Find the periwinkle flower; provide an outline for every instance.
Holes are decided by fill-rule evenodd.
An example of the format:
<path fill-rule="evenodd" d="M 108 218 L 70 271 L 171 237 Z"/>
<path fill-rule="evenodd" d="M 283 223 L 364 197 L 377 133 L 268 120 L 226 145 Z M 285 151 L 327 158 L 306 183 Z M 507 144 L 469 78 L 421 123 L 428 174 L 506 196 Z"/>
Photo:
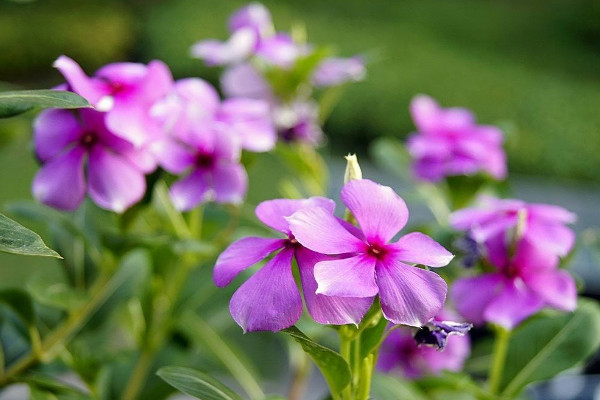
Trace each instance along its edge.
<path fill-rule="evenodd" d="M 459 324 L 459 331 L 453 330 L 446 321 L 450 319 L 455 320 L 456 316 L 449 311 L 445 310 L 428 323 L 430 327 L 444 326 L 450 329 L 452 333 L 445 336 L 446 342 L 442 352 L 437 346 L 419 344 L 421 329 L 415 333 L 410 328 L 399 328 L 392 331 L 383 343 L 379 351 L 377 369 L 389 373 L 398 373 L 408 379 L 416 379 L 426 375 L 436 375 L 444 370 L 453 371 L 460 371 L 470 353 L 470 341 L 466 333 L 469 324 Z M 433 328 L 432 332 L 444 332 L 443 328 Z"/>
<path fill-rule="evenodd" d="M 350 180 L 342 189 L 341 198 L 361 227 L 351 234 L 334 216 L 317 207 L 301 209 L 289 218 L 292 235 L 305 247 L 319 253 L 339 256 L 339 259 L 318 262 L 315 266 L 315 278 L 318 284 L 317 293 L 329 296 L 370 298 L 379 295 L 384 316 L 393 323 L 419 327 L 425 324 L 443 308 L 447 290 L 446 282 L 437 274 L 408 264 L 420 264 L 432 267 L 441 267 L 447 265 L 453 257 L 445 248 L 426 235 L 417 232 L 408 234 L 393 243 L 388 243 L 406 224 L 409 214 L 405 203 L 392 189 L 369 180 Z"/>
<path fill-rule="evenodd" d="M 504 256 L 496 255 L 494 263 L 495 271 L 477 276 L 460 278 L 454 282 L 451 288 L 451 298 L 460 314 L 469 321 L 478 324 L 490 321 L 511 330 L 525 319 L 543 308 L 548 307 L 564 311 L 572 311 L 576 308 L 577 294 L 575 282 L 568 272 L 560 269 L 541 251 L 529 242 L 525 240 L 518 242 L 514 257 L 510 257 L 506 246 L 495 250 L 496 253 L 504 252 Z"/>
<path fill-rule="evenodd" d="M 506 263 L 507 253 L 506 249 L 512 246 L 511 242 L 525 242 L 530 246 L 537 248 L 539 253 L 545 256 L 544 264 L 556 265 L 560 257 L 566 256 L 573 247 L 575 240 L 575 233 L 565 225 L 576 221 L 576 215 L 561 207 L 547 204 L 533 203 L 529 204 L 521 200 L 513 199 L 499 199 L 487 196 L 481 198 L 479 206 L 467 208 L 454 212 L 450 217 L 450 223 L 455 229 L 467 231 L 472 238 L 486 247 L 488 257 L 493 264 L 502 265 Z"/>
<path fill-rule="evenodd" d="M 129 142 L 109 131 L 105 124 L 105 113 L 84 109 L 78 111 L 62 110 L 47 110 L 40 113 L 34 122 L 34 142 L 36 154 L 43 165 L 35 177 L 32 188 L 34 196 L 43 203 L 62 210 L 75 210 L 82 202 L 87 191 L 95 203 L 103 208 L 118 212 L 122 212 L 142 198 L 146 189 L 145 174 L 155 169 L 157 163 L 147 150 L 138 148 Z"/>
<path fill-rule="evenodd" d="M 319 121 L 318 107 L 316 103 L 310 101 L 296 100 L 289 104 L 286 104 L 275 107 L 273 112 L 275 123 L 279 136 L 282 141 L 291 143 L 298 142 L 308 143 L 314 146 L 322 144 L 324 136 Z"/>
<path fill-rule="evenodd" d="M 326 296 L 317 293 L 317 286 L 313 270 L 316 263 L 332 258 L 306 249 L 294 237 L 290 229 L 287 217 L 306 207 L 317 208 L 333 218 L 333 211 L 335 204 L 332 200 L 320 197 L 313 197 L 305 200 L 277 199 L 263 202 L 256 207 L 256 214 L 259 220 L 269 227 L 283 234 L 283 238 L 246 237 L 231 244 L 218 258 L 213 273 L 215 284 L 220 287 L 227 286 L 240 272 L 266 258 L 273 253 L 277 253 L 263 267 L 243 284 L 234 294 L 230 303 L 230 311 L 235 321 L 246 331 L 278 331 L 295 324 L 302 314 L 302 300 L 292 272 L 292 259 L 297 262 L 305 302 L 309 313 L 315 321 L 324 324 L 358 324 L 372 303 L 372 298 L 343 298 Z"/>
<path fill-rule="evenodd" d="M 415 341 L 419 345 L 429 346 L 441 351 L 445 349 L 448 342 L 448 338 L 455 335 L 462 336 L 466 335 L 471 329 L 473 325 L 470 323 L 462 323 L 451 321 L 440 321 L 435 319 L 418 329 L 414 336 Z"/>
<path fill-rule="evenodd" d="M 363 80 L 366 74 L 366 70 L 364 62 L 360 57 L 343 58 L 335 57 L 330 57 L 321 61 L 312 75 L 311 80 L 316 87 L 325 87 L 341 85 L 347 82 L 358 81 Z"/>
<path fill-rule="evenodd" d="M 221 102 L 217 91 L 207 82 L 198 78 L 186 78 L 176 82 L 172 93 L 153 107 L 152 114 L 161 122 L 163 129 L 173 137 L 184 139 L 189 132 L 196 131 L 218 130 L 224 135 L 236 136 L 244 149 L 257 152 L 269 151 L 274 147 L 277 139 L 275 128 L 272 122 L 269 103 L 263 100 L 240 98 L 229 99 Z"/>
<path fill-rule="evenodd" d="M 107 111 L 106 124 L 110 131 L 135 145 L 139 147 L 159 138 L 162 133 L 160 128 L 150 114 L 150 110 L 154 103 L 165 96 L 172 88 L 173 80 L 169 69 L 163 62 L 155 60 L 146 65 L 126 62 L 108 64 L 97 71 L 93 77 L 88 77 L 75 61 L 65 56 L 60 56 L 53 65 L 61 72 L 67 81 L 71 90 L 85 98 L 99 111 Z"/>
<path fill-rule="evenodd" d="M 468 110 L 463 108 L 441 108 L 435 100 L 428 96 L 420 95 L 411 100 L 411 114 L 418 131 L 410 136 L 407 143 L 409 152 L 414 160 L 413 169 L 417 178 L 426 181 L 437 182 L 448 176 L 465 175 L 472 175 L 480 172 L 484 172 L 497 179 L 503 179 L 506 175 L 506 156 L 502 147 L 503 137 L 501 130 L 493 126 L 476 124 L 474 115 Z"/>
<path fill-rule="evenodd" d="M 246 28 L 247 29 L 240 29 L 234 32 L 227 41 L 221 41 L 213 39 L 204 40 L 194 44 L 190 50 L 191 57 L 202 59 L 207 66 L 219 66 L 223 65 L 236 64 L 244 61 L 253 54 L 257 45 L 258 39 L 254 31 Z"/>
<path fill-rule="evenodd" d="M 229 98 L 239 97 L 265 100 L 272 104 L 276 103 L 275 95 L 270 85 L 257 69 L 250 63 L 242 63 L 237 65 L 229 66 L 223 73 L 220 79 L 221 87 L 225 96 Z"/>
<path fill-rule="evenodd" d="M 235 32 L 239 30 L 248 28 L 253 30 L 259 37 L 266 37 L 272 35 L 274 31 L 274 29 L 271 15 L 269 11 L 263 4 L 257 2 L 253 2 L 235 11 L 230 17 L 228 24 L 230 32 Z"/>

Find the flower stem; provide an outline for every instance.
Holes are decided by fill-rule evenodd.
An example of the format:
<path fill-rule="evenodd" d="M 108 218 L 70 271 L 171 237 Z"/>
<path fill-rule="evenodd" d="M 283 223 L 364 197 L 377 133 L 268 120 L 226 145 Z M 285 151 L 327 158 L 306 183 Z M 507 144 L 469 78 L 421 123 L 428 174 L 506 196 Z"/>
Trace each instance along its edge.
<path fill-rule="evenodd" d="M 361 376 L 360 377 L 357 395 L 356 398 L 358 400 L 368 400 L 370 393 L 371 381 L 375 364 L 376 358 L 374 354 L 370 354 L 362 360 Z"/>
<path fill-rule="evenodd" d="M 346 326 L 342 326 L 339 330 L 340 344 L 340 353 L 343 358 L 347 361 L 348 365 L 352 365 L 351 362 L 352 338 L 349 334 L 348 330 Z M 342 392 L 342 400 L 352 400 L 352 382 L 350 382 L 346 388 Z"/>
<path fill-rule="evenodd" d="M 511 335 L 511 331 L 499 326 L 496 330 L 496 334 L 493 353 L 493 360 L 488 382 L 491 394 L 498 394 L 498 392 L 506 360 L 506 356 Z"/>

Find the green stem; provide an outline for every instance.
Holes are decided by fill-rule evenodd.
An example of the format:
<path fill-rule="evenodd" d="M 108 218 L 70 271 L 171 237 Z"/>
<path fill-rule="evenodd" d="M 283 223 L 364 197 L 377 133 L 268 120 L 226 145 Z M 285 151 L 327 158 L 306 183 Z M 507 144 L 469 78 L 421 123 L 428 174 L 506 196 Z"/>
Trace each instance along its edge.
<path fill-rule="evenodd" d="M 501 327 L 497 327 L 493 353 L 493 357 L 492 366 L 489 377 L 489 386 L 491 394 L 498 394 L 500 384 L 506 360 L 506 356 L 511 335 L 511 331 Z"/>
<path fill-rule="evenodd" d="M 358 400 L 368 400 L 370 393 L 371 382 L 376 358 L 374 354 L 371 354 L 362 360 L 362 366 L 357 395 L 356 398 Z"/>
<path fill-rule="evenodd" d="M 346 326 L 342 326 L 339 331 L 340 343 L 340 353 L 343 358 L 348 362 L 348 365 L 351 365 L 351 360 L 352 340 L 347 331 Z M 342 400 L 352 400 L 352 384 L 350 383 L 342 392 Z"/>
<path fill-rule="evenodd" d="M 142 387 L 146 380 L 148 372 L 152 365 L 155 354 L 155 350 L 145 349 L 141 353 L 128 383 L 123 394 L 122 399 L 133 399 L 137 398 Z"/>
<path fill-rule="evenodd" d="M 37 345 L 38 350 L 30 353 L 13 363 L 0 378 L 0 387 L 10 382 L 13 378 L 26 370 L 41 361 L 45 362 L 50 361 L 56 356 L 55 351 L 57 346 L 64 346 L 71 338 L 87 321 L 97 309 L 106 299 L 113 288 L 113 282 L 105 277 L 100 277 L 91 290 L 92 295 L 88 301 L 70 315 L 67 320 L 56 328 L 42 340 L 41 344 Z"/>

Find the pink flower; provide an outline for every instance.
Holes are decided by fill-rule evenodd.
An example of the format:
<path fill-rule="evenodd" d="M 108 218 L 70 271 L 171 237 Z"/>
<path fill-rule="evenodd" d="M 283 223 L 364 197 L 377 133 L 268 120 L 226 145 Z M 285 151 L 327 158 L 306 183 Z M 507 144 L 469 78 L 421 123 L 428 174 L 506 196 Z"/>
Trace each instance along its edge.
<path fill-rule="evenodd" d="M 548 307 L 566 311 L 572 311 L 576 308 L 577 294 L 575 283 L 573 279 L 566 271 L 558 269 L 553 263 L 548 264 L 547 256 L 528 241 L 519 241 L 515 256 L 511 259 L 506 255 L 497 259 L 505 261 L 495 265 L 496 271 L 478 276 L 462 278 L 455 281 L 451 289 L 451 298 L 461 315 L 473 323 L 480 324 L 487 322 L 496 323 L 508 329 L 512 329 L 525 319 L 543 308 Z"/>
<path fill-rule="evenodd" d="M 366 70 L 364 62 L 360 57 L 343 58 L 333 57 L 329 57 L 320 62 L 313 74 L 311 80 L 314 85 L 318 87 L 324 87 L 335 86 L 350 82 L 363 80 L 366 74 Z"/>
<path fill-rule="evenodd" d="M 231 244 L 218 258 L 213 273 L 215 284 L 220 287 L 227 286 L 242 271 L 278 251 L 278 253 L 236 291 L 231 300 L 230 309 L 232 316 L 245 331 L 279 331 L 296 323 L 302 312 L 302 300 L 292 272 L 292 259 L 296 258 L 307 309 L 315 321 L 324 324 L 358 324 L 372 303 L 372 298 L 345 298 L 331 297 L 316 293 L 317 287 L 313 270 L 316 263 L 332 258 L 314 252 L 300 245 L 291 232 L 286 218 L 305 207 L 317 207 L 330 216 L 336 204 L 331 200 L 319 196 L 304 200 L 277 199 L 263 202 L 256 207 L 256 215 L 264 224 L 283 234 L 283 238 L 246 237 Z"/>
<path fill-rule="evenodd" d="M 390 333 L 380 348 L 377 368 L 383 372 L 394 373 L 399 373 L 404 377 L 410 379 L 416 379 L 429 374 L 437 375 L 443 370 L 454 371 L 460 371 L 470 353 L 470 341 L 467 335 L 448 335 L 446 347 L 441 351 L 435 348 L 418 344 L 412 331 L 406 328 L 400 328 Z M 452 312 L 445 310 L 435 317 L 433 323 L 456 319 Z"/>
<path fill-rule="evenodd" d="M 157 163 L 146 149 L 139 148 L 108 130 L 105 124 L 106 114 L 86 109 L 77 111 L 63 110 L 47 110 L 40 113 L 34 122 L 34 143 L 37 156 L 43 164 L 34 180 L 32 189 L 35 197 L 43 203 L 62 210 L 76 210 L 88 192 L 93 201 L 101 207 L 118 212 L 122 212 L 142 198 L 146 189 L 145 174 L 155 169 Z"/>
<path fill-rule="evenodd" d="M 339 259 L 318 262 L 315 266 L 315 278 L 318 284 L 317 293 L 328 296 L 368 298 L 379 295 L 384 316 L 393 323 L 420 327 L 425 324 L 439 312 L 444 304 L 447 288 L 445 281 L 435 273 L 409 264 L 421 264 L 433 267 L 446 266 L 453 257 L 446 249 L 429 237 L 421 233 L 409 233 L 393 243 L 388 243 L 405 225 L 408 219 L 408 210 L 403 200 L 390 188 L 368 180 L 352 180 L 345 185 L 341 193 L 342 201 L 358 221 L 360 228 L 352 234 L 332 215 L 317 207 L 302 209 L 288 218 L 292 234 L 306 248 L 319 253 L 339 256 Z"/>
<path fill-rule="evenodd" d="M 523 201 L 514 199 L 498 199 L 491 197 L 481 197 L 479 206 L 455 211 L 450 217 L 450 223 L 455 229 L 467 231 L 472 238 L 486 247 L 488 257 L 492 263 L 499 266 L 507 263 L 507 249 L 510 245 L 510 241 L 514 240 L 518 230 L 518 240 L 524 242 L 537 249 L 539 253 L 545 256 L 544 265 L 557 265 L 560 257 L 566 256 L 573 247 L 575 240 L 575 233 L 565 225 L 576 221 L 576 215 L 559 206 L 535 203 L 529 204 Z M 522 223 L 517 228 L 520 218 Z"/>
<path fill-rule="evenodd" d="M 150 109 L 155 102 L 163 97 L 171 90 L 173 82 L 171 74 L 167 66 L 160 61 L 153 61 L 146 65 L 134 63 L 115 63 L 104 66 L 91 78 L 86 75 L 75 61 L 65 56 L 60 56 L 53 65 L 62 73 L 72 90 L 85 98 L 99 111 L 106 111 L 106 125 L 111 132 L 139 147 L 159 138 L 162 133 L 160 127 L 150 115 Z"/>
<path fill-rule="evenodd" d="M 410 136 L 407 143 L 408 149 L 414 161 L 413 169 L 417 178 L 426 181 L 436 182 L 448 176 L 463 175 L 471 175 L 481 172 L 485 172 L 497 179 L 503 179 L 506 175 L 506 156 L 502 148 L 503 138 L 502 132 L 496 127 L 476 124 L 473 114 L 464 108 L 453 108 L 443 109 L 431 97 L 420 95 L 413 99 L 411 106 L 411 113 L 418 131 Z"/>

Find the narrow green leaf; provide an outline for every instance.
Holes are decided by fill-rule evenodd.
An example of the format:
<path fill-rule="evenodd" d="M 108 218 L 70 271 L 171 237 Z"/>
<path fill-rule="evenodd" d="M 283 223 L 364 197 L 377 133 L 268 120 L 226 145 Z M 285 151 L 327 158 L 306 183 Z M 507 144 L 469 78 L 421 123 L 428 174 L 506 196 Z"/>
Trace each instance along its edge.
<path fill-rule="evenodd" d="M 85 293 L 75 290 L 74 288 L 63 282 L 57 282 L 49 285 L 48 282 L 38 278 L 28 282 L 27 289 L 38 303 L 47 306 L 66 311 L 74 310 L 82 305 L 86 301 L 86 297 Z"/>
<path fill-rule="evenodd" d="M 178 367 L 163 367 L 156 374 L 167 382 L 167 383 L 184 393 L 202 400 L 243 400 L 239 396 L 230 389 L 214 378 L 206 373 L 188 368 Z"/>
<path fill-rule="evenodd" d="M 412 382 L 401 380 L 395 377 L 376 373 L 372 379 L 372 400 L 404 399 L 417 400 L 426 400 L 428 397 Z"/>
<path fill-rule="evenodd" d="M 510 397 L 515 395 L 529 383 L 550 378 L 563 371 L 576 365 L 594 353 L 600 344 L 600 307 L 594 302 L 588 300 L 580 299 L 576 312 L 565 314 L 552 313 L 535 318 L 526 322 L 513 333 L 509 346 L 504 372 L 500 386 L 503 396 Z"/>
<path fill-rule="evenodd" d="M 20 289 L 13 288 L 9 288 L 0 291 L 0 301 L 9 307 L 22 319 L 24 323 L 31 327 L 35 322 L 35 313 L 32 299 L 31 298 L 28 293 Z"/>
<path fill-rule="evenodd" d="M 17 115 L 37 107 L 42 108 L 60 108 L 64 109 L 81 108 L 88 108 L 92 106 L 82 97 L 73 92 L 53 90 L 29 90 L 25 91 L 14 91 L 0 92 L 0 118 L 5 118 Z"/>
<path fill-rule="evenodd" d="M 310 355 L 321 371 L 323 375 L 332 389 L 339 393 L 350 383 L 351 377 L 350 369 L 347 363 L 340 354 L 330 349 L 315 342 L 308 337 L 296 327 L 294 326 L 281 331 L 289 335 L 302 346 L 303 350 Z"/>
<path fill-rule="evenodd" d="M 386 328 L 388 324 L 387 320 L 381 316 L 375 325 L 365 329 L 361 334 L 361 358 L 366 358 L 369 354 L 377 349 L 380 343 Z"/>
<path fill-rule="evenodd" d="M 9 253 L 25 255 L 42 256 L 54 257 L 61 258 L 61 256 L 53 250 L 47 247 L 40 237 L 40 236 L 0 213 L 0 251 Z"/>

